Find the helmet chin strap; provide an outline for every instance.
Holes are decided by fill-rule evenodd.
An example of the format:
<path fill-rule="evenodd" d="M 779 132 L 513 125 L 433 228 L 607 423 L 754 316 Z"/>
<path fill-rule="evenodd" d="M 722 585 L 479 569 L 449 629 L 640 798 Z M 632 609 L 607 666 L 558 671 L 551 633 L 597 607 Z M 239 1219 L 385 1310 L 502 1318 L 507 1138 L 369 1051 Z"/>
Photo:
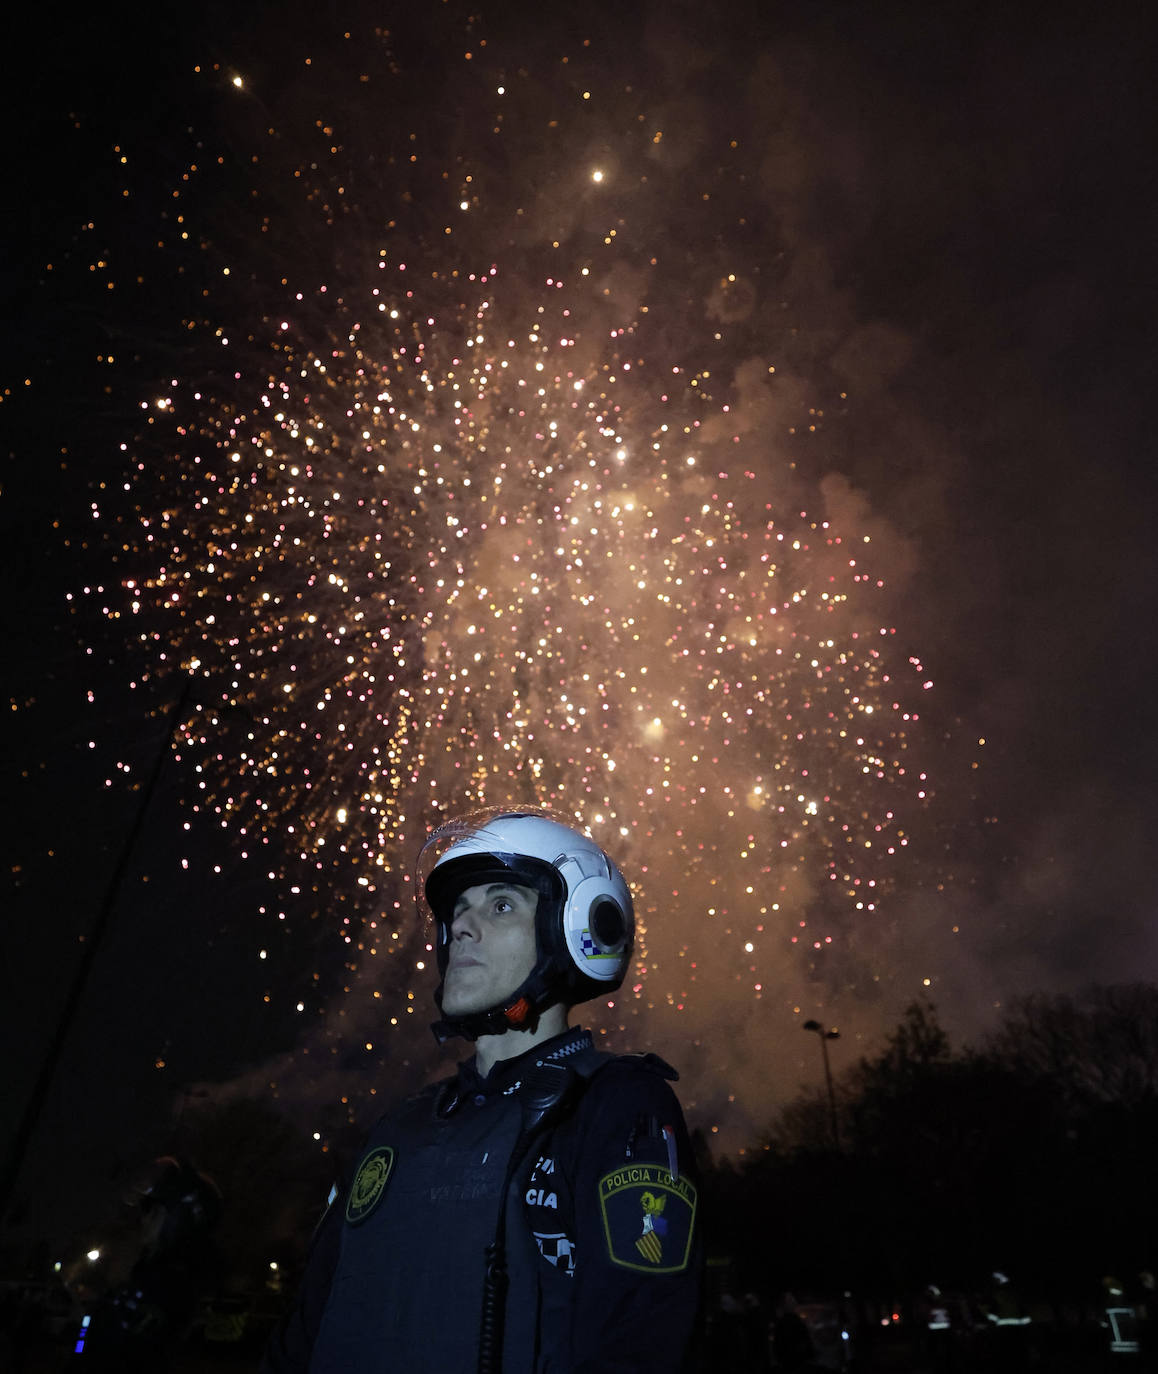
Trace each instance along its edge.
<path fill-rule="evenodd" d="M 440 1045 L 456 1035 L 474 1042 L 482 1035 L 499 1035 L 511 1030 L 534 1031 L 537 1027 L 540 1013 L 559 998 L 552 995 L 541 970 L 536 968 L 513 993 L 500 1004 L 487 1010 L 457 1016 L 445 1015 L 430 1027 Z M 441 1012 L 443 989 L 441 984 L 435 995 L 435 1000 Z"/>

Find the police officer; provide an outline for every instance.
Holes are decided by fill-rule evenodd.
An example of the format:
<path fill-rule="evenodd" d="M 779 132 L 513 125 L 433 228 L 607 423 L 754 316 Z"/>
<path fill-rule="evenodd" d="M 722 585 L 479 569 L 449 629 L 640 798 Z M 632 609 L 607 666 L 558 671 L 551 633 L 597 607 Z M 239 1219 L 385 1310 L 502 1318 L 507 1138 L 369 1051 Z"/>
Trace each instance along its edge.
<path fill-rule="evenodd" d="M 298 1303 L 271 1341 L 261 1369 L 267 1374 L 475 1374 L 634 1374 L 681 1369 L 688 1351 L 698 1306 L 700 1267 L 696 1184 L 683 1116 L 668 1081 L 677 1074 L 655 1056 L 615 1056 L 595 1051 L 589 1031 L 567 1027 L 570 1007 L 619 987 L 631 956 L 634 925 L 631 893 L 615 864 L 589 837 L 546 812 L 480 812 L 437 830 L 421 855 L 417 888 L 438 957 L 438 1040 L 462 1036 L 476 1047 L 453 1077 L 424 1089 L 379 1120 L 316 1232 Z"/>
<path fill-rule="evenodd" d="M 210 1237 L 222 1211 L 222 1197 L 215 1183 L 184 1160 L 168 1156 L 154 1160 L 139 1198 L 142 1246 L 127 1279 L 110 1291 L 83 1320 L 72 1355 L 77 1365 L 98 1374 L 162 1374 L 169 1366 L 178 1341 L 185 1335 L 196 1314 L 198 1302 L 216 1278 L 217 1258 Z"/>

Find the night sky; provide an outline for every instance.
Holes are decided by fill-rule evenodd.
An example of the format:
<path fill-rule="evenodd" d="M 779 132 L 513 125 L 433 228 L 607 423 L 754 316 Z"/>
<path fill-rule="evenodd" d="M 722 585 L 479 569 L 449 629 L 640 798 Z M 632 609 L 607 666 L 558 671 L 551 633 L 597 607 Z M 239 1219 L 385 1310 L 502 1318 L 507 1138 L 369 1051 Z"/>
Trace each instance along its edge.
<path fill-rule="evenodd" d="M 11 1135 L 158 759 L 162 766 L 25 1171 L 28 1221 L 61 1237 L 95 1217 L 188 1102 L 266 1095 L 329 1140 L 345 1120 L 435 1071 L 427 968 L 408 873 L 427 826 L 476 804 L 539 800 L 583 817 L 636 882 L 644 940 L 621 995 L 591 1017 L 611 1047 L 656 1049 L 681 1067 L 687 1115 L 730 1153 L 754 1143 L 777 1107 L 820 1073 L 808 1017 L 840 1027 L 834 1070 L 875 1049 L 913 997 L 931 997 L 956 1045 L 980 1038 L 1018 994 L 1158 977 L 1150 872 L 1153 773 L 1155 197 L 1149 20 L 1141 6 L 595 4 L 556 14 L 450 5 L 210 5 L 166 15 L 25 16 L 11 37 L 3 389 L 9 892 L 0 1003 L 10 1073 L 2 1129 Z"/>

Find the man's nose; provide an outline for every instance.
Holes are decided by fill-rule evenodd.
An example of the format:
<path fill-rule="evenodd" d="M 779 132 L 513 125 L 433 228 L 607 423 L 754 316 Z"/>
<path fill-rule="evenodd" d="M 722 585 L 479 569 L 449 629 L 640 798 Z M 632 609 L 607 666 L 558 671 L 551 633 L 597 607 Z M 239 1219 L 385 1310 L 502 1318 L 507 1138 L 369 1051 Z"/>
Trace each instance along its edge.
<path fill-rule="evenodd" d="M 452 939 L 468 938 L 477 939 L 479 932 L 479 925 L 476 910 L 469 904 L 460 908 L 454 915 L 450 929 Z"/>

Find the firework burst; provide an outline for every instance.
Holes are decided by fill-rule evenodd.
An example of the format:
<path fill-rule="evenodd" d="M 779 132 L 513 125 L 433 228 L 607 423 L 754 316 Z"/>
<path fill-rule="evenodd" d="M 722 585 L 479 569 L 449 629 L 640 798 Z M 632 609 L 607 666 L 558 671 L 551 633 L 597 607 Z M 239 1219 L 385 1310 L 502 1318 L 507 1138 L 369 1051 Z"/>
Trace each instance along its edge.
<path fill-rule="evenodd" d="M 856 980 L 847 947 L 889 900 L 928 784 L 909 747 L 925 670 L 897 646 L 887 574 L 898 553 L 841 479 L 805 480 L 794 455 L 824 419 L 777 390 L 780 338 L 760 334 L 760 270 L 701 273 L 697 309 L 662 265 L 676 193 L 651 167 L 650 211 L 635 205 L 630 235 L 609 187 L 629 179 L 630 138 L 612 163 L 573 165 L 531 190 L 542 163 L 531 156 L 504 193 L 496 189 L 494 152 L 448 153 L 424 153 L 423 180 L 392 144 L 390 190 L 409 217 L 388 219 L 352 192 L 364 165 L 319 118 L 328 160 L 251 158 L 262 186 L 292 165 L 302 193 L 290 203 L 304 239 L 333 243 L 329 280 L 266 270 L 245 318 L 188 318 L 188 364 L 149 405 L 150 423 L 132 444 L 131 509 L 115 528 L 133 616 L 158 672 L 187 675 L 194 690 L 175 743 L 193 786 L 191 806 L 218 819 L 283 882 L 290 870 L 314 875 L 320 913 L 327 883 L 358 913 L 334 922 L 339 938 L 372 956 L 409 901 L 409 865 L 430 825 L 478 805 L 537 802 L 579 817 L 635 877 L 644 940 L 624 1000 L 692 1005 L 703 966 L 716 966 L 745 998 L 763 996 L 769 964 L 795 952 L 810 977 Z M 526 96 L 501 128 L 510 166 L 531 146 L 545 112 Z M 261 218 L 261 244 L 292 240 L 281 201 Z M 650 123 L 630 135 L 653 157 L 663 134 Z M 224 250 L 205 235 L 192 247 L 219 270 Z M 430 229 L 454 207 L 474 225 Z M 655 923 L 674 908 L 689 919 Z"/>

